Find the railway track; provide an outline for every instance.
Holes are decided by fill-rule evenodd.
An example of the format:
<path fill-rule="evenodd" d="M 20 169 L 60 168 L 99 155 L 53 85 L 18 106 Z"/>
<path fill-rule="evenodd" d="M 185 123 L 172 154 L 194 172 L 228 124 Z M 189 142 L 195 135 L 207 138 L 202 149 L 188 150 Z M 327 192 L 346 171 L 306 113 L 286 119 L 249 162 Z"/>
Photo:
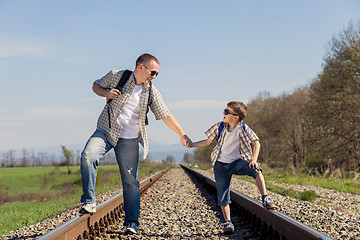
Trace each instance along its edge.
<path fill-rule="evenodd" d="M 314 239 L 330 240 L 331 238 L 313 229 L 278 211 L 266 210 L 263 207 L 259 202 L 231 188 L 230 196 L 232 201 L 231 206 L 232 215 L 238 215 L 245 223 L 249 225 L 252 231 L 262 239 L 277 239 L 300 240 L 309 240 Z M 216 185 L 214 180 L 192 169 L 182 166 L 183 169 L 192 176 L 196 177 L 206 190 L 216 193 Z"/>
<path fill-rule="evenodd" d="M 332 239 L 325 235 L 279 212 L 265 210 L 259 202 L 241 193 L 231 189 L 232 209 L 232 215 L 237 215 L 246 225 L 252 233 L 255 239 L 287 239 L 291 240 L 318 239 Z M 118 224 L 121 219 L 123 214 L 122 205 L 122 193 L 97 206 L 97 212 L 91 215 L 84 215 L 76 217 L 67 223 L 43 236 L 39 239 L 101 239 L 104 233 L 108 230 L 110 226 Z M 214 180 L 200 173 L 186 167 L 182 166 L 183 169 L 201 190 L 209 193 L 216 194 L 216 186 Z M 143 193 L 149 188 L 158 180 L 170 170 L 166 169 L 140 182 L 141 193 Z M 180 233 L 175 234 L 167 233 L 165 235 L 143 234 L 144 238 L 155 239 L 181 239 Z M 216 234 L 215 238 L 210 233 L 204 234 L 202 233 L 199 239 L 224 239 L 220 234 Z M 192 239 L 195 235 L 197 239 L 200 234 L 190 235 L 185 237 Z M 141 230 L 135 239 L 142 239 Z M 190 221 L 186 218 L 180 218 L 176 221 Z M 160 198 L 154 201 L 163 201 L 164 197 Z M 180 181 L 170 177 L 170 181 Z M 176 192 L 171 192 L 171 195 L 181 194 Z M 177 207 L 172 212 L 180 211 Z M 166 226 L 168 220 L 164 219 Z M 183 226 L 189 226 L 187 222 Z M 238 239 L 235 235 L 232 239 Z M 155 213 L 156 216 L 162 213 Z M 154 224 L 159 222 L 154 220 Z"/>
<path fill-rule="evenodd" d="M 100 236 L 100 232 L 104 232 L 109 225 L 114 224 L 119 220 L 120 216 L 124 213 L 123 208 L 123 197 L 121 193 L 98 205 L 95 213 L 91 214 L 80 215 L 63 225 L 40 238 L 40 239 L 45 240 L 45 239 L 49 240 L 88 239 L 93 239 L 98 236 Z M 169 168 L 168 168 L 147 178 L 140 182 L 140 192 L 141 194 L 161 177 L 168 172 Z"/>

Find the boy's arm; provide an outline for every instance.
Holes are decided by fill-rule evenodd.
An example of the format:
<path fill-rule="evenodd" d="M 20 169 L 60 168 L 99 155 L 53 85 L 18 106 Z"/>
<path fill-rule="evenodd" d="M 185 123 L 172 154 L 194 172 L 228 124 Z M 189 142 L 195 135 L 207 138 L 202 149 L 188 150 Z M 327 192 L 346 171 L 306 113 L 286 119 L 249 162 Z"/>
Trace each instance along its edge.
<path fill-rule="evenodd" d="M 210 138 L 205 139 L 207 140 L 196 141 L 198 142 L 193 142 L 191 145 L 191 147 L 205 147 L 210 145 L 212 141 Z"/>
<path fill-rule="evenodd" d="M 257 160 L 259 155 L 260 149 L 260 143 L 257 139 L 256 141 L 252 142 L 253 148 L 253 153 L 252 158 L 249 165 L 250 168 L 254 168 L 255 169 L 259 167 L 260 165 L 261 164 L 257 162 Z"/>

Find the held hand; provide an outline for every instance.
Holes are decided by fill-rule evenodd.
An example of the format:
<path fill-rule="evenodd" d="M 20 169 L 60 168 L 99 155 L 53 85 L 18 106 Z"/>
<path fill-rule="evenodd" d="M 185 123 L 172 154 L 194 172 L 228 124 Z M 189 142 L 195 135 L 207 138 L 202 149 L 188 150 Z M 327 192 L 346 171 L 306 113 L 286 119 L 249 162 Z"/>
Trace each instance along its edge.
<path fill-rule="evenodd" d="M 249 167 L 255 169 L 257 169 L 260 165 L 261 164 L 257 162 L 253 162 L 253 161 L 249 163 Z"/>
<path fill-rule="evenodd" d="M 183 135 L 180 137 L 180 141 L 182 145 L 188 148 L 191 148 L 192 144 L 192 142 L 188 136 L 187 135 Z"/>
<path fill-rule="evenodd" d="M 115 99 L 122 93 L 117 89 L 111 89 L 107 91 L 107 96 L 105 96 L 109 99 Z"/>

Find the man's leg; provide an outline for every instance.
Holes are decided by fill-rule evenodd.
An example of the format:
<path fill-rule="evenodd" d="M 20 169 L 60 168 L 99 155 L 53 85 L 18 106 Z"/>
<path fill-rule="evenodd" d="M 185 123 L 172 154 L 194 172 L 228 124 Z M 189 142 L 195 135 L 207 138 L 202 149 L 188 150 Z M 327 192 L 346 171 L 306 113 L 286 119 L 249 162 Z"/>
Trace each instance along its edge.
<path fill-rule="evenodd" d="M 139 158 L 139 147 L 137 139 L 119 139 L 119 140 L 115 148 L 115 152 L 121 176 L 123 188 L 124 208 L 125 213 L 125 217 L 124 226 L 133 228 L 136 232 L 139 224 L 140 204 L 140 199 L 139 182 L 137 179 L 138 168 Z"/>
<path fill-rule="evenodd" d="M 82 153 L 81 154 L 81 164 L 80 162 L 82 182 L 83 194 L 81 197 L 81 203 L 95 203 L 95 188 L 97 172 L 97 167 L 99 163 L 99 159 L 107 153 L 111 149 L 111 145 L 107 141 L 104 133 L 98 130 L 97 129 L 90 138 L 86 144 Z"/>

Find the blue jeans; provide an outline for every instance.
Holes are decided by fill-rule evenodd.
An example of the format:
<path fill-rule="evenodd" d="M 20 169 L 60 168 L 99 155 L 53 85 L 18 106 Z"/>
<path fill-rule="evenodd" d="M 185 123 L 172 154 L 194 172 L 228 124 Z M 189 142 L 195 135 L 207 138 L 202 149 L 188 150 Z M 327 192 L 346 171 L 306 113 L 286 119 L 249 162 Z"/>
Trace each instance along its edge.
<path fill-rule="evenodd" d="M 230 188 L 231 178 L 233 174 L 240 175 L 246 175 L 251 176 L 255 179 L 258 171 L 263 171 L 259 166 L 256 170 L 249 167 L 249 162 L 239 159 L 229 163 L 224 163 L 217 161 L 213 167 L 215 178 L 217 191 L 218 203 L 219 206 L 225 206 L 231 203 L 230 196 Z"/>
<path fill-rule="evenodd" d="M 139 226 L 140 200 L 139 181 L 137 180 L 139 157 L 139 150 L 138 139 L 119 139 L 116 146 L 114 147 L 107 141 L 105 134 L 101 130 L 96 130 L 86 144 L 81 156 L 81 170 L 83 194 L 81 197 L 81 203 L 95 203 L 95 188 L 97 172 L 97 167 L 99 164 L 99 160 L 110 150 L 114 148 L 115 153 L 121 176 L 123 191 L 125 219 L 124 224 L 127 227 L 130 223 Z"/>

